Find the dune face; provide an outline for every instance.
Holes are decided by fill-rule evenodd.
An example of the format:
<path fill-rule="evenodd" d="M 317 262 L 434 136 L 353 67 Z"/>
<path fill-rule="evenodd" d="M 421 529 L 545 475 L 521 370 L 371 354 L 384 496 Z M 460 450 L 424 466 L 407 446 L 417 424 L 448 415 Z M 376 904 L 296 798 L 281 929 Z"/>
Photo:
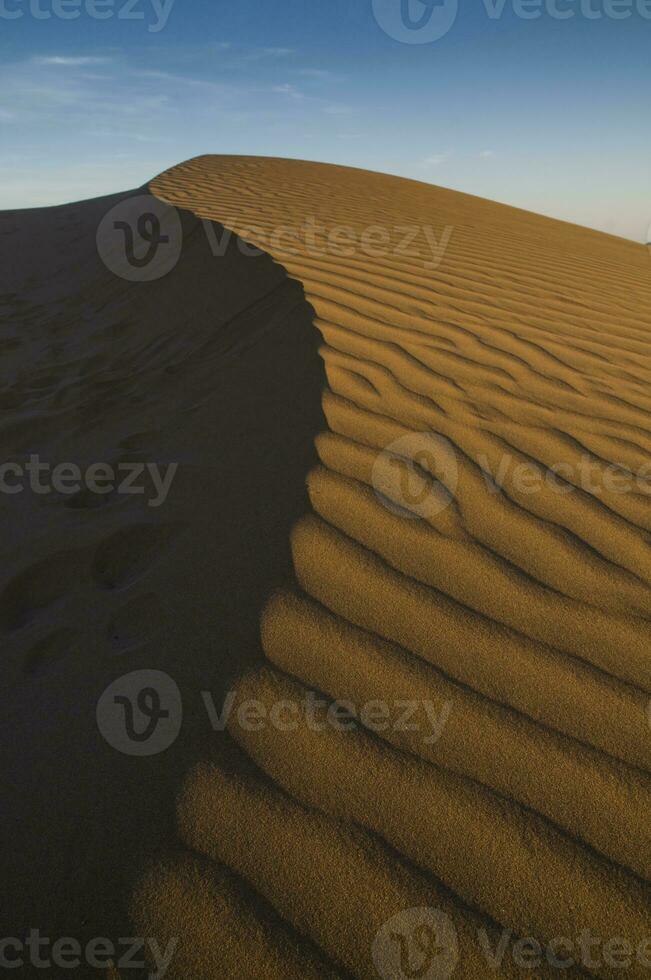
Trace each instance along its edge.
<path fill-rule="evenodd" d="M 184 243 L 177 265 L 155 283 L 126 283 L 89 255 L 89 243 L 113 199 L 3 219 L 15 262 L 5 308 L 24 311 L 29 330 L 2 336 L 20 382 L 5 388 L 4 454 L 23 455 L 36 445 L 57 459 L 135 457 L 182 464 L 165 505 L 153 510 L 134 498 L 48 500 L 21 497 L 8 526 L 0 616 L 9 665 L 3 767 L 19 788 L 5 831 L 17 855 L 4 877 L 18 928 L 39 917 L 60 934 L 118 934 L 129 902 L 133 933 L 176 949 L 165 975 L 180 980 L 252 977 L 463 978 L 549 976 L 644 977 L 651 971 L 651 644 L 649 258 L 643 246 L 429 185 L 347 168 L 275 159 L 206 156 L 174 167 L 151 182 L 150 193 L 179 209 Z M 159 758 L 127 760 L 104 744 L 95 727 L 94 703 L 114 677 L 139 668 L 169 672 L 182 690 L 186 720 L 181 738 Z M 218 706 L 233 686 L 226 733 L 211 732 L 198 693 L 209 690 Z M 44 254 L 24 257 L 39 228 Z M 62 776 L 61 753 L 73 763 Z"/>
<path fill-rule="evenodd" d="M 277 914 L 300 938 L 301 955 L 326 957 L 326 975 L 385 976 L 648 975 L 651 931 L 651 736 L 647 714 L 651 683 L 649 340 L 650 267 L 645 249 L 622 240 L 423 184 L 350 169 L 294 161 L 202 156 L 163 173 L 150 187 L 158 198 L 224 225 L 270 254 L 303 286 L 316 315 L 328 383 L 323 402 L 327 425 L 316 440 L 319 462 L 307 478 L 311 508 L 290 533 L 296 585 L 271 597 L 262 614 L 261 633 L 267 664 L 242 679 L 228 730 L 242 757 L 220 749 L 189 776 L 177 808 L 181 841 L 210 864 L 153 871 L 134 901 L 135 918 L 172 935 L 184 903 L 170 916 L 177 890 L 218 889 L 232 917 L 231 887 L 220 884 L 227 867 L 258 896 L 258 938 L 251 948 L 261 956 L 269 914 Z M 385 923 L 423 907 L 443 912 L 454 933 L 454 944 L 440 924 L 438 953 L 417 944 L 418 916 L 383 939 Z M 302 708 L 314 693 L 325 701 L 348 704 L 350 725 L 316 724 Z M 208 926 L 192 938 L 192 975 L 209 976 L 214 942 Z M 279 972 L 274 952 L 264 976 L 297 976 L 294 942 L 286 941 L 286 964 Z M 402 726 L 377 705 L 429 706 Z M 229 933 L 233 944 L 250 923 L 248 909 Z M 501 958 L 489 964 L 486 953 L 507 936 Z M 245 724 L 252 703 L 267 723 Z"/>

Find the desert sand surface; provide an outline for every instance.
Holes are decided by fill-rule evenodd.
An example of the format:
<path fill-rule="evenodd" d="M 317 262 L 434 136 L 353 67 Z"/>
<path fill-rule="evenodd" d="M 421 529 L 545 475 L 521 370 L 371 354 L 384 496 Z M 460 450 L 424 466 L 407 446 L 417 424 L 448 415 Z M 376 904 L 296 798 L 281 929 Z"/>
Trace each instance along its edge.
<path fill-rule="evenodd" d="M 650 967 L 634 954 L 623 968 L 603 952 L 608 941 L 651 953 L 651 626 L 650 482 L 651 266 L 647 249 L 631 242 L 423 183 L 343 167 L 276 159 L 205 155 L 162 173 L 148 189 L 183 215 L 184 247 L 177 267 L 159 282 L 130 284 L 110 276 L 88 244 L 113 199 L 1 216 L 2 247 L 11 258 L 2 312 L 4 456 L 10 459 L 38 448 L 56 459 L 114 459 L 124 453 L 182 464 L 166 505 L 152 511 L 134 498 L 59 500 L 25 495 L 3 500 L 4 583 L 0 596 L 7 685 L 3 698 L 2 770 L 13 787 L 2 829 L 12 849 L 5 887 L 24 929 L 37 915 L 61 935 L 130 934 L 180 940 L 167 976 L 184 980 L 230 977 L 648 976 Z M 159 758 L 128 760 L 103 743 L 95 727 L 95 702 L 112 678 L 140 667 L 169 671 L 188 703 L 182 738 Z M 360 721 L 345 731 L 331 724 L 244 725 L 235 709 L 225 734 L 209 731 L 197 692 L 209 689 L 218 701 L 232 686 L 238 705 L 301 705 L 312 695 L 353 705 Z M 397 972 L 378 954 L 376 937 L 395 914 L 418 907 L 440 910 L 455 931 L 454 955 Z M 510 954 L 518 940 L 577 945 L 586 929 L 601 942 L 560 970 L 546 960 L 526 969 Z M 439 726 L 371 725 L 362 707 L 377 703 L 430 705 Z M 222 256 L 213 255 L 202 222 L 237 233 Z M 506 935 L 508 949 L 495 968 L 485 954 Z"/>

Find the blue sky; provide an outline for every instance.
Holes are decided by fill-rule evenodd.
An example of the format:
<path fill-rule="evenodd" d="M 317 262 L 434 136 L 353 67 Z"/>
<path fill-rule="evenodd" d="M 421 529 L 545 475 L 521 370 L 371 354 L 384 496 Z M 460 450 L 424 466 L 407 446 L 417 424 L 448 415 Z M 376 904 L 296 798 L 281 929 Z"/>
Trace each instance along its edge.
<path fill-rule="evenodd" d="M 527 0 L 519 12 L 538 13 L 532 20 L 517 15 L 516 0 L 459 0 L 457 17 L 447 33 L 427 43 L 404 43 L 387 33 L 406 0 L 0 0 L 0 208 L 24 207 L 65 202 L 139 186 L 167 167 L 198 153 L 240 153 L 285 156 L 348 164 L 412 177 L 541 212 L 642 241 L 651 222 L 651 0 Z M 418 0 L 409 0 L 411 17 L 438 17 Z M 499 17 L 487 13 L 496 2 L 504 4 Z"/>

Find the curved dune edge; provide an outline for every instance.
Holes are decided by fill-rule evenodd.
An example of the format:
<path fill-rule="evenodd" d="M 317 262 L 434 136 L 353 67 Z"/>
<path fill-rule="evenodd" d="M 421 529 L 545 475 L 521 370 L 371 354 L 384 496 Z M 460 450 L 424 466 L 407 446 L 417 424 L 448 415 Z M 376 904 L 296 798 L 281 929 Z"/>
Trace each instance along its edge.
<path fill-rule="evenodd" d="M 435 907 L 449 915 L 459 941 L 457 976 L 482 978 L 489 972 L 478 935 L 532 937 L 544 945 L 589 930 L 605 942 L 623 937 L 636 950 L 651 938 L 651 737 L 647 717 L 651 677 L 651 557 L 648 494 L 608 489 L 603 476 L 612 462 L 637 473 L 646 465 L 651 447 L 649 303 L 651 292 L 647 251 L 622 240 L 427 185 L 345 168 L 293 161 L 239 157 L 200 157 L 167 171 L 150 185 L 156 196 L 220 223 L 267 251 L 302 283 L 322 334 L 329 388 L 323 399 L 329 429 L 316 442 L 321 464 L 307 478 L 312 509 L 291 534 L 297 588 L 270 598 L 260 629 L 269 666 L 242 678 L 237 697 L 264 705 L 301 704 L 311 691 L 360 706 L 379 701 L 429 701 L 442 729 L 428 742 L 420 730 L 316 730 L 302 721 L 289 732 L 270 725 L 253 732 L 233 719 L 229 734 L 243 752 L 241 764 L 218 756 L 190 773 L 179 804 L 179 838 L 191 854 L 152 869 L 134 900 L 134 918 L 145 935 L 186 935 L 170 976 L 237 975 L 239 957 L 252 956 L 257 976 L 378 976 L 372 941 L 383 924 L 402 908 Z M 278 229 L 303 229 L 306 217 L 329 229 L 406 226 L 454 229 L 438 266 L 422 234 L 404 253 L 336 255 L 322 240 L 289 240 Z M 547 483 L 531 494 L 512 475 L 518 462 L 540 475 L 561 464 L 563 493 Z M 445 439 L 458 469 L 452 481 L 417 439 L 433 433 Z M 562 971 L 563 975 L 622 976 L 602 957 Z M 583 486 L 572 472 L 587 457 L 599 494 Z M 528 975 L 506 955 L 496 976 Z M 501 490 L 488 486 L 506 456 L 510 461 Z M 649 969 L 634 958 L 625 976 L 646 976 Z M 420 513 L 404 511 L 414 485 Z"/>

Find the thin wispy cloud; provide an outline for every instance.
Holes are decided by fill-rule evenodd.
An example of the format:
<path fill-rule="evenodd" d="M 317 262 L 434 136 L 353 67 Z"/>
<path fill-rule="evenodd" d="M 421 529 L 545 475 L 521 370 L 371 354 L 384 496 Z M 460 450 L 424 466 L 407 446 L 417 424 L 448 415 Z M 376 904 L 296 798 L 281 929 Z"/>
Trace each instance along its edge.
<path fill-rule="evenodd" d="M 92 72 L 60 70 L 62 55 L 48 57 L 31 58 L 26 61 L 0 66 L 0 90 L 3 94 L 3 100 L 17 116 L 22 125 L 43 125 L 48 131 L 56 129 L 59 134 L 76 133 L 100 116 L 108 125 L 113 120 L 134 119 L 133 127 L 152 121 L 163 112 L 173 107 L 168 91 L 152 90 L 152 85 L 130 86 L 123 66 L 112 68 L 107 58 L 93 60 L 76 55 L 72 60 L 72 68 L 100 63 L 107 65 L 106 74 L 92 78 Z"/>
<path fill-rule="evenodd" d="M 294 53 L 293 49 L 277 47 L 277 48 L 270 47 L 259 49 L 260 56 L 267 57 L 285 57 Z"/>
<path fill-rule="evenodd" d="M 326 69 L 318 69 L 311 68 L 307 69 L 297 69 L 297 74 L 304 77 L 322 80 L 332 80 L 338 77 L 334 73 Z"/>
<path fill-rule="evenodd" d="M 241 91 L 237 86 L 208 79 L 203 79 L 171 72 L 143 69 L 138 69 L 129 72 L 130 77 L 153 82 L 159 82 L 171 85 L 196 87 L 208 90 L 219 95 Z"/>
<path fill-rule="evenodd" d="M 0 66 L 0 91 L 5 105 L 26 125 L 35 125 L 38 121 L 49 131 L 57 128 L 60 134 L 79 132 L 99 118 L 104 122 L 102 129 L 122 129 L 124 139 L 135 141 L 139 131 L 147 136 L 164 129 L 164 134 L 177 131 L 179 117 L 189 115 L 195 128 L 210 127 L 207 132 L 219 132 L 213 128 L 221 121 L 227 127 L 238 121 L 252 127 L 257 124 L 277 127 L 281 115 L 288 126 L 296 125 L 296 117 L 309 109 L 333 120 L 351 115 L 354 109 L 278 76 L 281 55 L 293 53 L 289 48 L 261 48 L 254 51 L 236 48 L 224 42 L 225 59 L 234 63 L 224 76 L 224 62 L 215 60 L 216 42 L 197 49 L 192 60 L 187 49 L 166 57 L 164 66 L 151 64 L 149 51 L 108 50 L 103 56 L 61 53 L 33 55 L 22 62 Z M 251 56 L 265 58 L 267 79 L 257 71 L 254 83 L 245 60 Z M 316 77 L 310 72 L 317 71 L 319 84 L 324 78 L 323 69 L 306 69 L 305 84 Z"/>
<path fill-rule="evenodd" d="M 272 86 L 272 92 L 284 95 L 294 100 L 301 101 L 307 97 L 302 92 L 292 85 L 287 83 L 281 84 Z"/>
<path fill-rule="evenodd" d="M 76 67 L 80 67 L 112 63 L 112 59 L 107 57 L 85 56 L 66 56 L 56 55 L 54 56 L 37 57 L 32 60 L 36 65 L 47 66 Z"/>
<path fill-rule="evenodd" d="M 355 111 L 353 107 L 348 105 L 335 103 L 316 95 L 308 95 L 290 83 L 284 83 L 271 86 L 271 90 L 274 94 L 283 95 L 293 102 L 300 103 L 310 106 L 315 110 L 334 117 L 340 117 L 350 115 Z"/>
<path fill-rule="evenodd" d="M 479 156 L 483 159 L 490 159 L 495 158 L 496 154 L 493 150 L 487 149 L 489 150 L 484 150 L 480 152 Z"/>

